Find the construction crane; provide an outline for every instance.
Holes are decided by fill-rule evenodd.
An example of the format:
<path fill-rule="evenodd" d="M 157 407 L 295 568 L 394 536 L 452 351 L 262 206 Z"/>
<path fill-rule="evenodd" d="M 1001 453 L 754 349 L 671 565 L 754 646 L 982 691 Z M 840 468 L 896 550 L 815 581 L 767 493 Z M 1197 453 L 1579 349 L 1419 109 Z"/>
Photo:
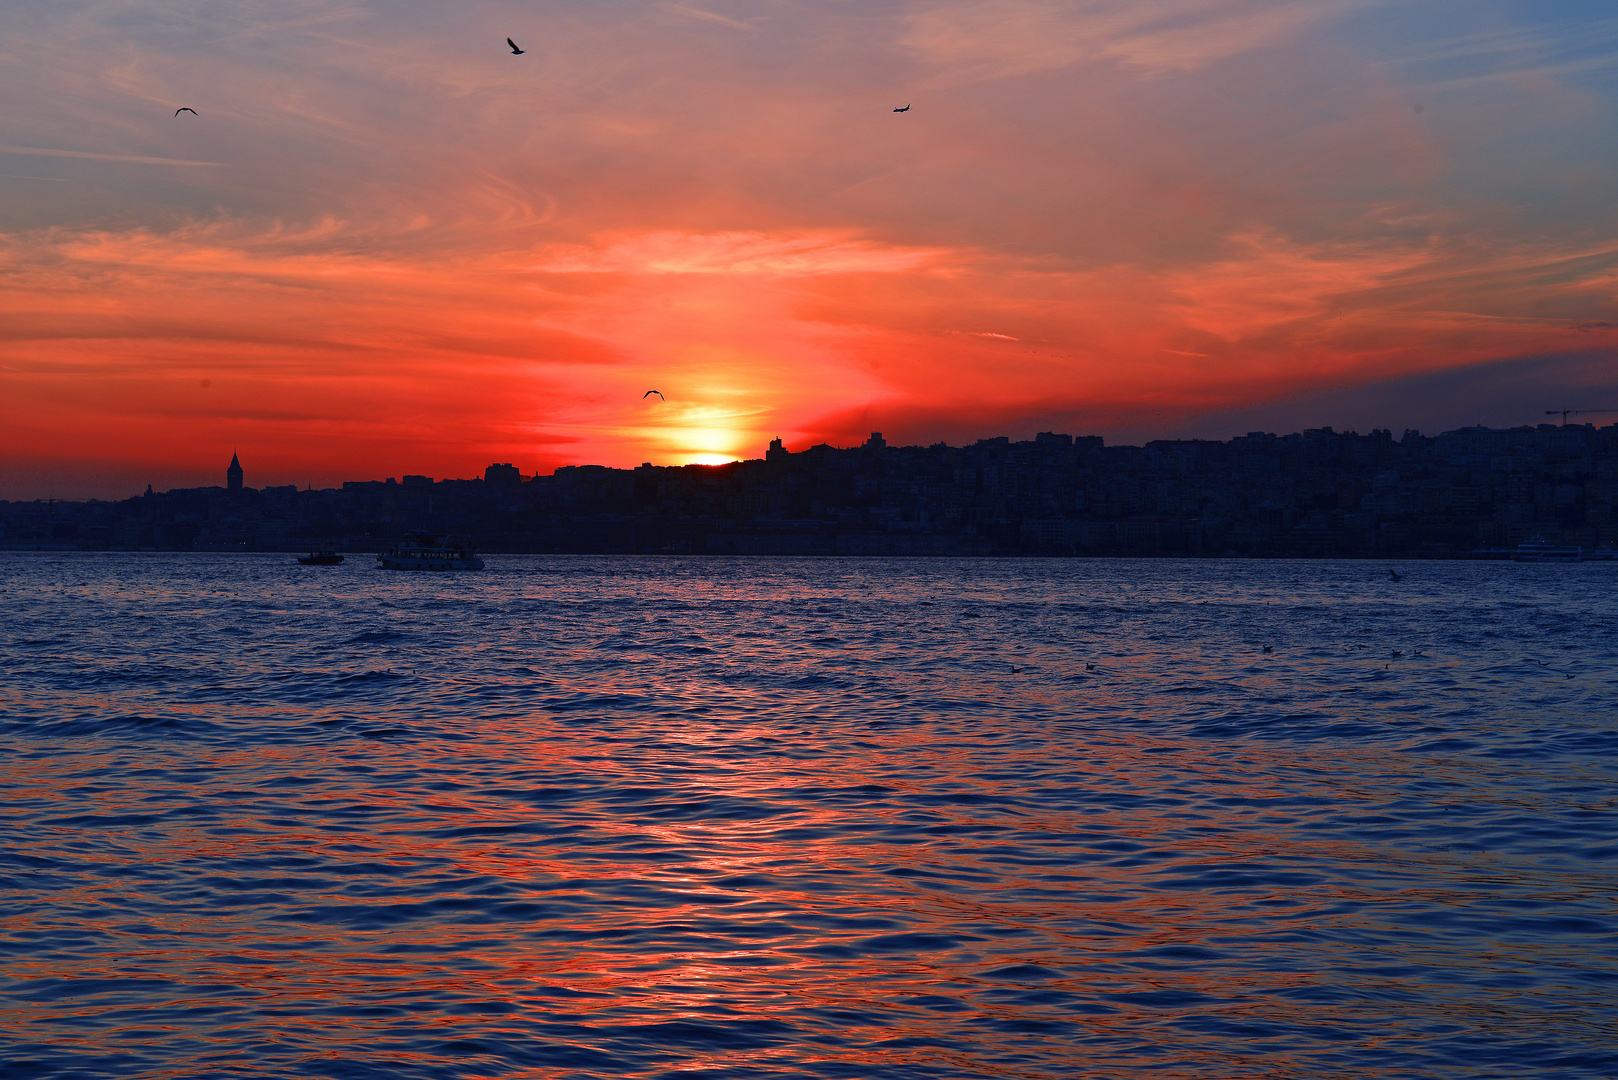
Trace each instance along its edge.
<path fill-rule="evenodd" d="M 1545 415 L 1562 415 L 1562 426 L 1567 426 L 1567 419 L 1569 415 L 1589 415 L 1618 413 L 1618 409 L 1574 409 L 1565 408 L 1547 410 Z"/>

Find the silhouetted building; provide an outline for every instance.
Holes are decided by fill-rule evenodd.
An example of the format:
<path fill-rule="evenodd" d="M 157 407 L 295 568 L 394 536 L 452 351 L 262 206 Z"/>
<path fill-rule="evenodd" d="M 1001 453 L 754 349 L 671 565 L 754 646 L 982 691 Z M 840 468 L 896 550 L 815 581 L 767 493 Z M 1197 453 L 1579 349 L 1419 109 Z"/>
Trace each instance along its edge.
<path fill-rule="evenodd" d="M 514 465 L 498 462 L 471 480 L 347 481 L 340 490 L 299 491 L 292 485 L 243 488 L 239 457 L 231 460 L 228 501 L 217 487 L 176 490 L 116 503 L 0 502 L 0 548 L 209 550 L 306 550 L 313 540 L 337 540 L 348 551 L 379 550 L 411 529 L 472 534 L 483 551 L 767 555 L 1218 555 L 1304 557 L 1461 556 L 1501 552 L 1533 539 L 1618 557 L 1618 426 L 1544 425 L 1505 429 L 1463 428 L 1433 437 L 1378 429 L 1365 434 L 1322 427 L 1284 435 L 1257 431 L 1228 440 L 1156 440 L 1141 446 L 1107 446 L 1101 438 L 1043 431 L 1031 440 L 990 437 L 965 446 L 891 446 L 877 434 L 853 447 L 818 444 L 794 454 L 774 438 L 763 460 L 619 469 L 596 465 L 567 466 L 524 482 Z"/>
<path fill-rule="evenodd" d="M 226 471 L 227 487 L 228 493 L 232 495 L 240 495 L 243 489 L 243 470 L 236 453 L 233 451 L 232 459 Z"/>
<path fill-rule="evenodd" d="M 512 463 L 496 463 L 487 467 L 484 474 L 484 479 L 487 484 L 499 486 L 514 487 L 519 486 L 522 481 L 521 473 Z"/>

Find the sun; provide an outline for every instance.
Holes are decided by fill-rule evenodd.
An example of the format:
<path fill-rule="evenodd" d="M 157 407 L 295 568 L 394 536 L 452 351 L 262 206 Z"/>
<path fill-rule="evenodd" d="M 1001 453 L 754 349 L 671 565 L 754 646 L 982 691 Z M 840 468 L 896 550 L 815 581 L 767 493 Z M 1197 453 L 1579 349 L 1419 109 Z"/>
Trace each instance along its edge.
<path fill-rule="evenodd" d="M 724 464 L 738 459 L 737 449 L 744 443 L 744 435 L 728 426 L 719 426 L 732 417 L 714 410 L 704 410 L 693 418 L 702 426 L 679 427 L 668 432 L 675 444 L 675 454 L 686 463 L 709 465 Z"/>

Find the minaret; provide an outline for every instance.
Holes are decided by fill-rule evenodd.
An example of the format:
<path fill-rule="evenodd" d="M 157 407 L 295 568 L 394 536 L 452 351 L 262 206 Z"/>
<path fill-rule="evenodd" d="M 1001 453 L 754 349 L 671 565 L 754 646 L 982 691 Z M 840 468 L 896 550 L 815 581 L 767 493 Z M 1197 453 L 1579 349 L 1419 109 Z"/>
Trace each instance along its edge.
<path fill-rule="evenodd" d="M 243 487 L 243 469 L 234 450 L 232 459 L 226 473 L 228 493 L 232 495 L 241 494 Z"/>

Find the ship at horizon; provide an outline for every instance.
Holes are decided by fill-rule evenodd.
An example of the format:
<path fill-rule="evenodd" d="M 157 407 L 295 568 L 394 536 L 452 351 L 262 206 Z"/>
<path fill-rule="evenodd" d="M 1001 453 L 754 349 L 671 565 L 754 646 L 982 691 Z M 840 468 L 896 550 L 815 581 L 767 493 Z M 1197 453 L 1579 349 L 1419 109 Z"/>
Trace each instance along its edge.
<path fill-rule="evenodd" d="M 375 557 L 381 568 L 399 570 L 438 572 L 482 570 L 485 566 L 468 537 L 421 532 L 411 532 L 405 534 L 391 549 Z"/>

